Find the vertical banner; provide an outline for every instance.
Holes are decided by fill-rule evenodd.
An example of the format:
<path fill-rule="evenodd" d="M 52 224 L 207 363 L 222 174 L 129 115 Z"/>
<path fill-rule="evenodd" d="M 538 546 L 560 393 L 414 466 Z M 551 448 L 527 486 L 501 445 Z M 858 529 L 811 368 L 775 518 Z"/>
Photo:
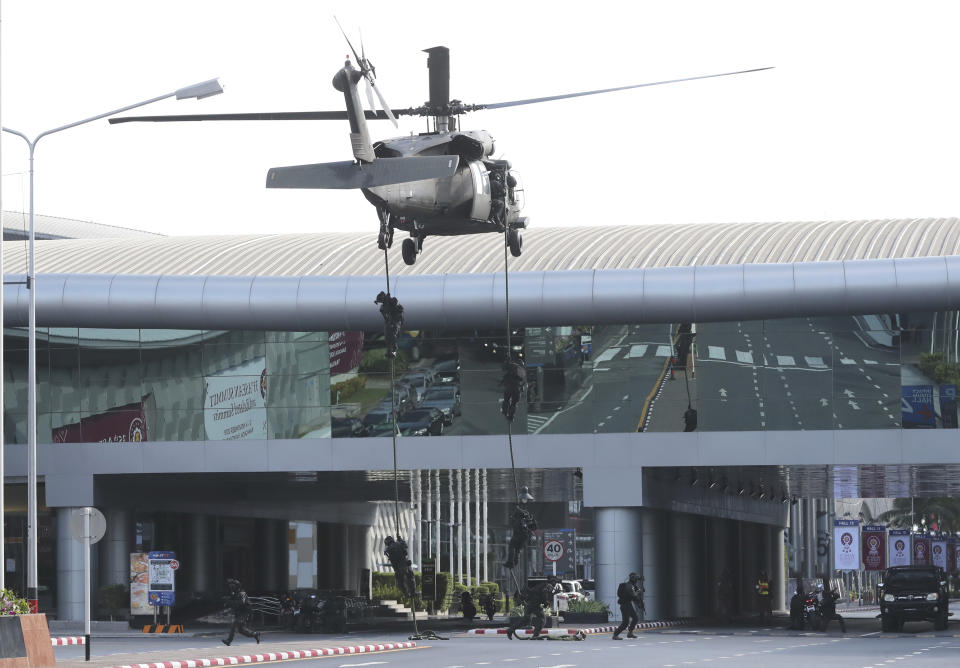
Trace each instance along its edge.
<path fill-rule="evenodd" d="M 149 574 L 148 553 L 130 553 L 130 615 L 144 615 L 153 614 L 153 610 L 149 607 L 147 592 Z"/>
<path fill-rule="evenodd" d="M 433 602 L 436 598 L 436 563 L 434 558 L 424 557 L 422 561 L 421 577 L 422 599 L 428 602 Z"/>
<path fill-rule="evenodd" d="M 947 541 L 944 539 L 936 539 L 931 541 L 931 554 L 932 564 L 941 568 L 947 571 Z"/>
<path fill-rule="evenodd" d="M 911 565 L 931 565 L 931 540 L 926 534 L 914 534 L 913 539 L 912 556 Z"/>
<path fill-rule="evenodd" d="M 865 571 L 881 571 L 885 569 L 886 565 L 886 528 L 883 526 L 864 526 L 862 532 L 862 559 Z"/>
<path fill-rule="evenodd" d="M 893 529 L 889 531 L 889 566 L 903 566 L 910 565 L 911 553 L 911 540 L 909 530 L 903 529 Z"/>
<path fill-rule="evenodd" d="M 935 428 L 936 424 L 933 400 L 933 386 L 929 385 L 922 386 L 902 386 L 901 408 L 902 416 L 902 424 L 904 428 Z"/>
<path fill-rule="evenodd" d="M 947 572 L 952 575 L 957 574 L 960 569 L 960 544 L 954 538 L 948 541 L 947 553 L 948 557 L 947 562 Z"/>
<path fill-rule="evenodd" d="M 834 569 L 839 570 L 860 570 L 860 559 L 859 520 L 834 520 Z"/>
<path fill-rule="evenodd" d="M 939 385 L 940 409 L 943 428 L 958 429 L 957 398 L 958 385 Z"/>

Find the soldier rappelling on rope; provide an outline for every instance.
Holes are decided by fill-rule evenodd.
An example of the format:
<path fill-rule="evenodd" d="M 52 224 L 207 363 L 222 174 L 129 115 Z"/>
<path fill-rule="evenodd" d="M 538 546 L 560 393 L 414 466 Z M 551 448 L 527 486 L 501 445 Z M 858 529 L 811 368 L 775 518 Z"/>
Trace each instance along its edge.
<path fill-rule="evenodd" d="M 511 513 L 510 522 L 512 533 L 508 547 L 508 557 L 504 565 L 508 569 L 514 568 L 519 561 L 519 557 L 523 549 L 530 541 L 537 526 L 537 522 L 529 511 L 521 505 L 516 505 Z"/>
<path fill-rule="evenodd" d="M 396 540 L 391 536 L 387 536 L 384 540 L 385 546 L 385 553 L 395 573 L 397 587 L 404 595 L 412 599 L 416 593 L 416 582 L 412 567 L 412 563 L 408 556 L 408 547 L 403 538 L 399 536 Z"/>
<path fill-rule="evenodd" d="M 397 344 L 403 324 L 403 306 L 399 304 L 397 298 L 391 296 L 384 291 L 380 291 L 375 300 L 375 304 L 378 304 L 380 312 L 384 319 L 385 325 L 385 340 L 388 357 L 396 357 L 397 349 Z"/>
<path fill-rule="evenodd" d="M 512 422 L 515 416 L 516 408 L 522 396 L 526 386 L 526 369 L 524 363 L 519 360 L 510 360 L 504 364 L 505 373 L 500 383 L 504 388 L 501 410 L 508 421 Z"/>

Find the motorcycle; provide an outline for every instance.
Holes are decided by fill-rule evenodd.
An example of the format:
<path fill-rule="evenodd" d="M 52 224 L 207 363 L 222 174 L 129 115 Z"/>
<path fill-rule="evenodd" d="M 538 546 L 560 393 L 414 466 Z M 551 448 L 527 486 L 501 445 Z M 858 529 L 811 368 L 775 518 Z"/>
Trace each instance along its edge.
<path fill-rule="evenodd" d="M 803 616 L 805 626 L 815 631 L 821 630 L 824 626 L 824 617 L 821 602 L 817 593 L 813 592 L 806 594 L 803 603 Z"/>
<path fill-rule="evenodd" d="M 282 597 L 280 601 L 280 610 L 279 621 L 281 628 L 290 631 L 297 627 L 300 610 L 300 605 L 291 592 L 286 592 Z"/>

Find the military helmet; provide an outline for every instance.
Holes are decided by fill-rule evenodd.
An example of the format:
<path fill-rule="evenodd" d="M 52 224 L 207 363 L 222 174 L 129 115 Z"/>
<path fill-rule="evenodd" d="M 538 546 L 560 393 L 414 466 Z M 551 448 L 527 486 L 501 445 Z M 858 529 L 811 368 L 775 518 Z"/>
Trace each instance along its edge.
<path fill-rule="evenodd" d="M 635 572 L 631 572 L 628 577 L 631 582 L 635 582 L 639 579 L 639 575 Z"/>
<path fill-rule="evenodd" d="M 384 540 L 385 545 L 390 545 L 394 542 L 394 538 L 391 536 L 387 536 Z"/>

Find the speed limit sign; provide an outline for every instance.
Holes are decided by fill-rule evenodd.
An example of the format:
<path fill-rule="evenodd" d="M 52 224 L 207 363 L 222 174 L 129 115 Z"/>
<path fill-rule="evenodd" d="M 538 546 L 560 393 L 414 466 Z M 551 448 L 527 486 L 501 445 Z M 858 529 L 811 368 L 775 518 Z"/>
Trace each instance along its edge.
<path fill-rule="evenodd" d="M 565 555 L 565 549 L 563 543 L 558 540 L 549 540 L 544 543 L 543 552 L 545 559 L 554 562 L 559 561 Z"/>

